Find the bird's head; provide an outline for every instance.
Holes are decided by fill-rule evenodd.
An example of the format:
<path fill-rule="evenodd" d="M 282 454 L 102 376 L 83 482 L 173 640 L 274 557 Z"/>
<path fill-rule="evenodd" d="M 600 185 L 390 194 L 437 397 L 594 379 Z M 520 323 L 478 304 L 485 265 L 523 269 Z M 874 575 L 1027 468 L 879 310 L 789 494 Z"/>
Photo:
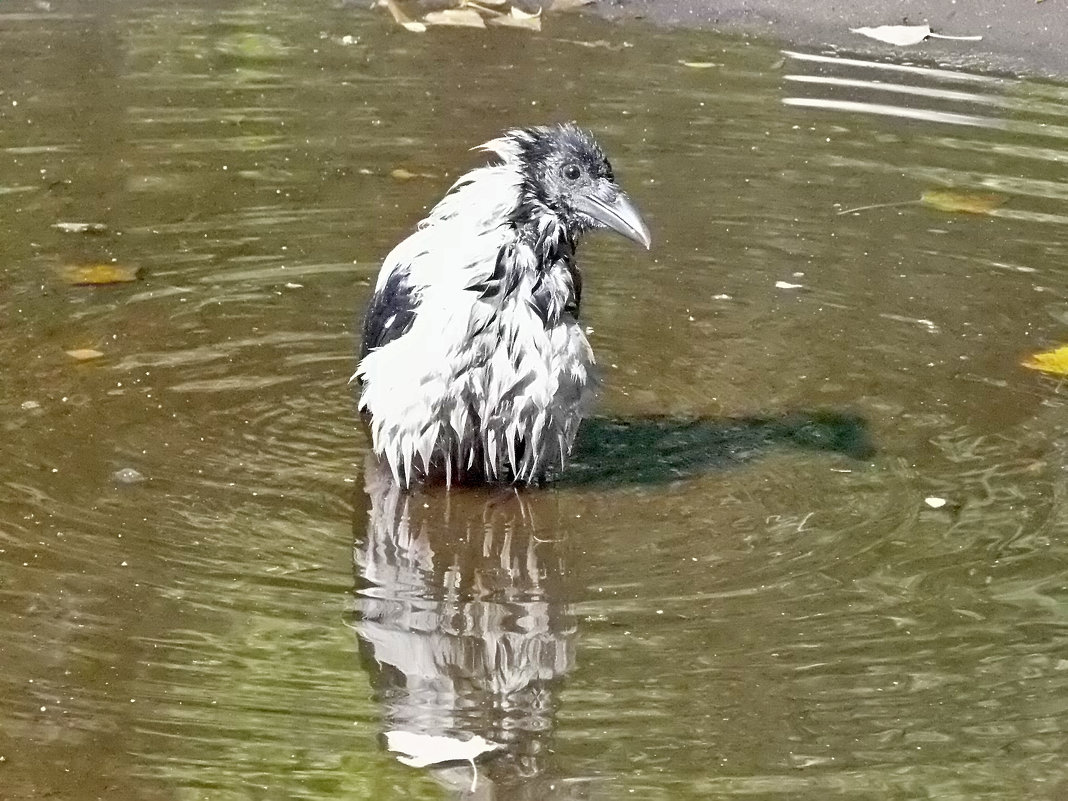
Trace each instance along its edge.
<path fill-rule="evenodd" d="M 615 181 L 610 163 L 591 134 L 572 123 L 517 129 L 489 145 L 514 157 L 520 174 L 520 199 L 515 212 L 517 220 L 551 214 L 565 227 L 572 238 L 592 228 L 608 228 L 648 248 L 651 242 L 649 230 L 637 210 Z"/>

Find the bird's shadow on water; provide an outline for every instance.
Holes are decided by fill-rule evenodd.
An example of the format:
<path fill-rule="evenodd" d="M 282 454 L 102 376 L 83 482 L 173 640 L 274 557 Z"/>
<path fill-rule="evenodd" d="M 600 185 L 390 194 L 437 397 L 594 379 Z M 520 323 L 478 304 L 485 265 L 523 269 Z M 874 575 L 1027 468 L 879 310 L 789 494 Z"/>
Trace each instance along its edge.
<path fill-rule="evenodd" d="M 558 478 L 557 485 L 563 487 L 652 485 L 692 478 L 704 473 L 729 469 L 751 461 L 772 449 L 786 447 L 842 454 L 857 459 L 869 458 L 875 452 L 866 421 L 859 415 L 828 410 L 788 412 L 777 416 L 751 416 L 735 418 L 683 418 L 659 415 L 621 418 L 597 417 L 586 420 L 580 429 L 569 468 Z"/>

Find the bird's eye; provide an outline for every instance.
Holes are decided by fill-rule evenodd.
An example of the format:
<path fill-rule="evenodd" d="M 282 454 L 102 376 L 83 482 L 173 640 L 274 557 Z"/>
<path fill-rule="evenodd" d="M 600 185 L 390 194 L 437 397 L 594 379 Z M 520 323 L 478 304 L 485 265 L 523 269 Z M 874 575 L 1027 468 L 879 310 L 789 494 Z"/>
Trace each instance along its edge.
<path fill-rule="evenodd" d="M 563 174 L 569 180 L 573 181 L 578 179 L 581 173 L 580 168 L 575 164 L 569 164 L 564 167 Z"/>

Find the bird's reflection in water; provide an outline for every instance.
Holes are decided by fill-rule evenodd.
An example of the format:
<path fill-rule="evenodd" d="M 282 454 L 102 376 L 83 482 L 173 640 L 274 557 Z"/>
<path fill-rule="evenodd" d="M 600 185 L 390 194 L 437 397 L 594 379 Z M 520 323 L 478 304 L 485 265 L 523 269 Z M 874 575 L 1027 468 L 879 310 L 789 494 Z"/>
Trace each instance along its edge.
<path fill-rule="evenodd" d="M 385 712 L 384 730 L 464 739 L 476 734 L 504 747 L 484 760 L 476 790 L 469 791 L 470 769 L 432 768 L 433 776 L 462 796 L 487 799 L 574 798 L 588 792 L 583 781 L 562 779 L 548 754 L 559 686 L 575 665 L 576 621 L 570 606 L 582 593 L 569 556 L 568 525 L 560 525 L 557 503 L 578 491 L 633 485 L 656 485 L 738 467 L 774 449 L 789 448 L 834 452 L 860 459 L 873 454 L 865 422 L 857 416 L 832 412 L 802 412 L 773 417 L 692 420 L 663 417 L 588 420 L 581 431 L 572 467 L 558 482 L 559 491 L 516 491 L 511 488 L 401 491 L 387 468 L 370 458 L 365 467 L 366 504 L 358 504 L 354 557 L 357 575 L 356 629 L 364 659 Z"/>
<path fill-rule="evenodd" d="M 566 798 L 574 783 L 552 779 L 546 749 L 553 730 L 557 687 L 575 663 L 576 621 L 568 605 L 574 594 L 566 537 L 554 531 L 555 501 L 551 493 L 517 493 L 512 488 L 404 493 L 387 471 L 369 459 L 364 470 L 369 508 L 365 531 L 358 520 L 353 557 L 357 574 L 356 629 L 363 658 L 384 711 L 383 729 L 464 739 L 476 734 L 504 747 L 480 763 L 478 784 L 470 796 L 470 767 L 429 768 L 438 780 L 468 798 Z M 539 528 L 539 516 L 549 525 Z"/>

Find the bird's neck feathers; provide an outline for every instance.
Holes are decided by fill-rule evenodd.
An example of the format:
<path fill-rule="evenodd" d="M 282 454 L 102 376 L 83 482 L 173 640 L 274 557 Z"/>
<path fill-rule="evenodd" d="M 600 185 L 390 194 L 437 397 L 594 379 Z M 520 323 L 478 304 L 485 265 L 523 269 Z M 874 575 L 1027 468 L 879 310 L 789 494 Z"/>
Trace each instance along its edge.
<path fill-rule="evenodd" d="M 476 168 L 461 176 L 420 227 L 447 222 L 486 231 L 507 223 L 515 228 L 518 240 L 529 246 L 536 256 L 538 264 L 547 267 L 562 259 L 570 260 L 573 255 L 581 229 L 565 223 L 557 212 L 547 206 L 537 193 L 524 150 L 526 131 L 517 130 L 485 143 L 476 149 L 495 154 L 500 158 L 499 162 Z"/>
<path fill-rule="evenodd" d="M 532 168 L 530 147 L 533 136 L 529 130 L 516 129 L 477 148 L 495 154 L 503 160 L 496 168 L 509 173 L 514 190 L 514 205 L 507 219 L 516 229 L 520 240 L 529 245 L 536 255 L 540 265 L 548 266 L 562 259 L 570 260 L 574 253 L 579 236 L 584 232 L 584 227 L 565 221 L 558 212 L 547 205 L 538 188 L 538 182 Z"/>
<path fill-rule="evenodd" d="M 474 169 L 461 176 L 420 225 L 421 230 L 440 227 L 458 240 L 485 235 L 496 237 L 507 227 L 510 233 L 497 239 L 501 247 L 491 273 L 468 288 L 479 289 L 482 299 L 504 302 L 521 290 L 526 304 L 535 310 L 547 324 L 556 322 L 564 310 L 577 314 L 580 277 L 573 259 L 577 235 L 529 189 L 528 173 L 520 146 L 509 135 L 485 144 L 481 148 L 499 155 L 500 161 Z"/>
<path fill-rule="evenodd" d="M 567 227 L 561 223 L 555 215 L 548 211 L 542 212 L 539 209 L 521 204 L 512 220 L 516 228 L 519 240 L 530 247 L 534 252 L 539 270 L 547 270 L 562 261 L 570 263 L 574 255 L 576 243 Z"/>

